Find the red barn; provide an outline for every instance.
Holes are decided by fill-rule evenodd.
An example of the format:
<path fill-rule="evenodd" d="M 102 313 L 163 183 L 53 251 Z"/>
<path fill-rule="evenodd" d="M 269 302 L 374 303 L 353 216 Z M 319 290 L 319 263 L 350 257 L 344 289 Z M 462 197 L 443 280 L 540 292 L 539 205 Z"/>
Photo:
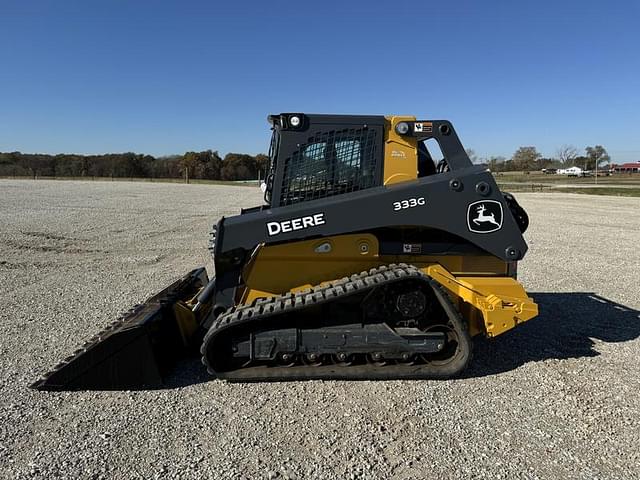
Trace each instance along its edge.
<path fill-rule="evenodd" d="M 640 172 L 640 162 L 636 162 L 632 163 L 627 163 L 620 165 L 616 165 L 615 167 L 615 171 L 617 172 L 636 173 Z"/>

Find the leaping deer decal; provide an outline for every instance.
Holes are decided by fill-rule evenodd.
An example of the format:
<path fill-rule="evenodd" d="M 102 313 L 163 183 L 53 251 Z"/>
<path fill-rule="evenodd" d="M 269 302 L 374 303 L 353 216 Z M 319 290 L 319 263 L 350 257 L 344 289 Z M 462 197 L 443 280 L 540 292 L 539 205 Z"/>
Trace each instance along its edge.
<path fill-rule="evenodd" d="M 492 213 L 485 215 L 486 208 L 483 203 L 476 208 L 478 216 L 472 220 L 476 225 L 480 225 L 482 223 L 490 223 L 496 226 L 496 227 L 500 227 L 500 225 L 495 219 L 494 213 Z"/>

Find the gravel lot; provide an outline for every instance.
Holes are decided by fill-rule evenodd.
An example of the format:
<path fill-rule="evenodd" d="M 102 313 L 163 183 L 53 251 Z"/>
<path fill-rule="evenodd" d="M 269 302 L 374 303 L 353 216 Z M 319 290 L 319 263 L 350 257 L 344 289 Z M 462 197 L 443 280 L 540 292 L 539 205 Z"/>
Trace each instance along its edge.
<path fill-rule="evenodd" d="M 207 231 L 214 220 L 260 202 L 260 191 L 246 187 L 144 183 L 0 180 L 0 356 L 0 478 L 483 478 L 640 478 L 640 256 L 640 199 L 564 194 L 518 194 L 533 221 L 527 236 L 531 251 L 520 267 L 520 278 L 539 303 L 542 316 L 493 341 L 476 341 L 475 361 L 465 378 L 451 381 L 305 382 L 242 385 L 209 380 L 197 359 L 185 361 L 164 391 L 45 393 L 28 390 L 27 385 L 119 314 L 199 264 L 208 265 Z"/>

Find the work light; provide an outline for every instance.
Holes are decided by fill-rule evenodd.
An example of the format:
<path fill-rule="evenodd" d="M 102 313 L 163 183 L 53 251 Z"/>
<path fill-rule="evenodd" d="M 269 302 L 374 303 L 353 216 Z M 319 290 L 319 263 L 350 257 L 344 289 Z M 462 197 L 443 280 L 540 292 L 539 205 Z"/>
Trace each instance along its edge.
<path fill-rule="evenodd" d="M 407 122 L 401 122 L 396 125 L 396 132 L 401 135 L 403 135 L 407 134 L 409 130 L 409 126 Z"/>
<path fill-rule="evenodd" d="M 295 128 L 296 128 L 301 125 L 301 120 L 299 116 L 291 116 L 289 120 L 291 126 Z"/>

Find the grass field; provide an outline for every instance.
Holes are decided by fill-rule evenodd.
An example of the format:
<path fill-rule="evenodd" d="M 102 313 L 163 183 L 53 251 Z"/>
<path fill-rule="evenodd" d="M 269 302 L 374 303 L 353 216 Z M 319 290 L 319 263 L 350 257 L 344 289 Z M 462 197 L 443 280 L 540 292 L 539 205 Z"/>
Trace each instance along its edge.
<path fill-rule="evenodd" d="M 627 197 L 640 197 L 640 188 L 630 188 L 608 187 L 601 188 L 597 187 L 571 188 L 561 187 L 551 189 L 552 192 L 574 193 L 594 195 L 624 196 Z"/>
<path fill-rule="evenodd" d="M 596 183 L 596 177 L 569 177 L 565 175 L 545 174 L 538 172 L 500 172 L 493 175 L 501 189 L 512 192 L 521 192 L 574 193 L 596 195 L 602 195 L 636 197 L 640 197 L 640 174 L 616 174 L 609 176 L 599 176 Z"/>
<path fill-rule="evenodd" d="M 596 177 L 568 177 L 567 175 L 547 174 L 540 172 L 526 172 L 519 171 L 515 172 L 498 172 L 493 174 L 498 182 L 557 184 L 588 185 L 596 184 Z M 616 184 L 635 185 L 640 187 L 640 174 L 636 173 L 632 174 L 626 173 L 621 173 L 608 176 L 599 176 L 597 179 L 597 185 Z"/>
<path fill-rule="evenodd" d="M 501 189 L 515 193 L 520 192 L 575 193 L 597 195 L 640 197 L 640 174 L 617 174 L 607 177 L 598 177 L 596 185 L 596 177 L 569 177 L 565 175 L 545 174 L 538 172 L 498 172 L 493 174 Z M 157 183 L 173 183 L 180 184 L 186 182 L 181 178 L 149 178 L 127 177 L 120 178 L 104 177 L 40 177 L 36 180 L 75 180 L 105 182 L 134 182 Z M 191 179 L 189 183 L 196 184 L 247 186 L 254 186 L 258 185 L 258 180 L 240 181 L 227 181 Z M 33 180 L 33 177 L 0 177 L 0 178 Z"/>
<path fill-rule="evenodd" d="M 640 197 L 640 186 L 630 186 L 588 185 L 581 186 L 554 185 L 550 185 L 531 183 L 519 183 L 513 182 L 507 183 L 497 182 L 501 190 L 514 193 L 523 192 L 527 192 L 538 193 L 542 192 L 549 193 L 573 193 L 593 195 L 623 196 L 628 197 Z"/>

